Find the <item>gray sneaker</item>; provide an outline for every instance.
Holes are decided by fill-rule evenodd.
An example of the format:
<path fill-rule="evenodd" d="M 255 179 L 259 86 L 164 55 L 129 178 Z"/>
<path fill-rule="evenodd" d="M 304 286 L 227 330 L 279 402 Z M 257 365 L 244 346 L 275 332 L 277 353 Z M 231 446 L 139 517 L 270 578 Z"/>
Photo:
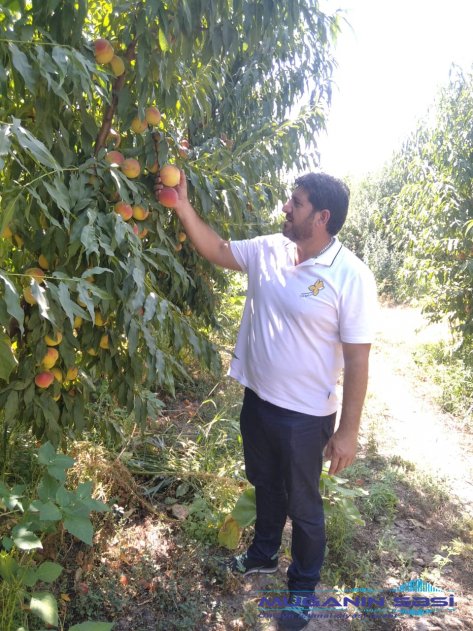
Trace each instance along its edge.
<path fill-rule="evenodd" d="M 266 562 L 259 561 L 250 559 L 246 552 L 232 558 L 229 562 L 228 566 L 232 573 L 243 576 L 249 575 L 253 573 L 261 573 L 268 574 L 276 572 L 278 568 L 278 558 L 276 557 Z"/>

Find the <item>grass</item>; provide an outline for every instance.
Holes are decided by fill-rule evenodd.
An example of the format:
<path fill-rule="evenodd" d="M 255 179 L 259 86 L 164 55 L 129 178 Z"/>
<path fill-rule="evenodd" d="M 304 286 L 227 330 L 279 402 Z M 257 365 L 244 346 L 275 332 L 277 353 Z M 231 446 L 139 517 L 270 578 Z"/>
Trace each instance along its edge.
<path fill-rule="evenodd" d="M 436 398 L 439 404 L 444 411 L 463 421 L 465 430 L 473 432 L 473 358 L 472 351 L 462 350 L 442 341 L 423 345 L 414 354 L 414 359 L 423 377 L 438 385 L 439 392 Z"/>

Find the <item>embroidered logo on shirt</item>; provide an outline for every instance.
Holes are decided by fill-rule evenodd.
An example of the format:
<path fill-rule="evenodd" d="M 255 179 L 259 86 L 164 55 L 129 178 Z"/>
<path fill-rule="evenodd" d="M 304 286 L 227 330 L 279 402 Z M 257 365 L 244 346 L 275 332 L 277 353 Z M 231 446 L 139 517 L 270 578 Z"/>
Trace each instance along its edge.
<path fill-rule="evenodd" d="M 301 297 L 317 296 L 321 290 L 325 288 L 324 282 L 322 280 L 318 279 L 313 284 L 308 287 L 309 292 L 305 292 L 301 293 Z"/>

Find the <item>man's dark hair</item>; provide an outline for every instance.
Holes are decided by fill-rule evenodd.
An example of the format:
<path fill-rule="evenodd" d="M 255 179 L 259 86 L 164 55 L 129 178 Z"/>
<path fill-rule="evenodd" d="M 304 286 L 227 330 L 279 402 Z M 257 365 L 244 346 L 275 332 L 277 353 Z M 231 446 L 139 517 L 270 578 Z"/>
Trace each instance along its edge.
<path fill-rule="evenodd" d="M 330 235 L 336 235 L 342 227 L 346 219 L 347 215 L 350 195 L 350 191 L 347 185 L 339 179 L 324 173 L 309 173 L 296 179 L 295 183 L 297 187 L 301 187 L 307 192 L 309 200 L 313 207 L 317 211 L 327 209 L 330 211 L 330 218 L 327 224 L 327 229 Z"/>

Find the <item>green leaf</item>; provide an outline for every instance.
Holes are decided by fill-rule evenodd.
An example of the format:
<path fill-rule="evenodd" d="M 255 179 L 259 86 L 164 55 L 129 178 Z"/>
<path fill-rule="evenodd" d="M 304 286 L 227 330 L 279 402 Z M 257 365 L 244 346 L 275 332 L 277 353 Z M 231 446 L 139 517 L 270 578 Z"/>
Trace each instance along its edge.
<path fill-rule="evenodd" d="M 160 27 L 159 29 L 158 36 L 159 44 L 161 51 L 165 53 L 169 50 L 169 45 L 166 37 L 164 32 Z"/>
<path fill-rule="evenodd" d="M 57 521 L 62 519 L 62 513 L 58 508 L 53 502 L 49 501 L 50 502 L 42 503 L 39 507 L 39 516 L 42 521 Z"/>
<path fill-rule="evenodd" d="M 6 275 L 0 273 L 0 277 L 3 281 L 5 286 L 5 291 L 4 298 L 6 305 L 8 314 L 17 320 L 22 333 L 24 333 L 24 313 L 20 303 L 20 297 L 14 285 Z"/>
<path fill-rule="evenodd" d="M 49 441 L 44 444 L 38 449 L 38 460 L 39 464 L 46 465 L 51 464 L 54 460 L 56 456 L 56 451 L 53 445 Z"/>
<path fill-rule="evenodd" d="M 0 336 L 0 378 L 7 382 L 8 382 L 11 373 L 18 364 L 12 349 L 10 339 L 6 336 Z"/>
<path fill-rule="evenodd" d="M 44 144 L 27 130 L 21 126 L 19 119 L 13 119 L 12 131 L 15 135 L 21 147 L 29 153 L 36 162 L 57 171 L 62 171 L 60 166 Z"/>
<path fill-rule="evenodd" d="M 89 621 L 82 623 L 78 624 L 71 627 L 69 627 L 69 631 L 110 631 L 113 627 L 114 623 L 96 622 Z"/>
<path fill-rule="evenodd" d="M 243 492 L 238 499 L 233 510 L 232 509 L 231 514 L 237 522 L 240 527 L 244 528 L 254 523 L 256 516 L 256 505 L 255 490 L 253 486 Z"/>
<path fill-rule="evenodd" d="M 3 156 L 8 155 L 10 150 L 11 141 L 9 136 L 10 136 L 10 125 L 1 125 L 0 128 L 0 170 L 3 169 L 4 163 Z M 2 225 L 0 231 L 3 229 L 4 225 Z"/>
<path fill-rule="evenodd" d="M 38 580 L 50 583 L 54 582 L 61 574 L 63 570 L 63 568 L 60 564 L 49 561 L 45 561 L 37 568 L 36 572 Z"/>
<path fill-rule="evenodd" d="M 57 602 L 53 594 L 49 592 L 36 592 L 32 594 L 30 602 L 30 610 L 44 622 L 51 625 L 56 626 L 58 625 L 58 611 Z"/>
<path fill-rule="evenodd" d="M 39 549 L 43 547 L 40 539 L 33 532 L 29 530 L 24 526 L 15 526 L 12 531 L 12 537 L 16 546 L 22 550 L 26 550 Z"/>
<path fill-rule="evenodd" d="M 7 400 L 5 404 L 4 413 L 5 421 L 10 424 L 16 419 L 19 408 L 19 396 L 17 391 L 14 390 L 9 393 Z"/>
<path fill-rule="evenodd" d="M 0 576 L 3 580 L 7 581 L 15 576 L 18 566 L 17 562 L 11 555 L 6 552 L 2 551 L 0 554 Z"/>
<path fill-rule="evenodd" d="M 9 44 L 9 48 L 12 55 L 12 63 L 15 68 L 23 79 L 26 85 L 30 91 L 34 92 L 36 87 L 33 69 L 24 53 L 18 49 L 16 45 L 10 42 Z"/>
<path fill-rule="evenodd" d="M 92 545 L 93 541 L 93 527 L 91 522 L 89 518 L 85 517 L 72 516 L 64 518 L 64 528 L 68 531 L 73 535 L 88 545 Z"/>

